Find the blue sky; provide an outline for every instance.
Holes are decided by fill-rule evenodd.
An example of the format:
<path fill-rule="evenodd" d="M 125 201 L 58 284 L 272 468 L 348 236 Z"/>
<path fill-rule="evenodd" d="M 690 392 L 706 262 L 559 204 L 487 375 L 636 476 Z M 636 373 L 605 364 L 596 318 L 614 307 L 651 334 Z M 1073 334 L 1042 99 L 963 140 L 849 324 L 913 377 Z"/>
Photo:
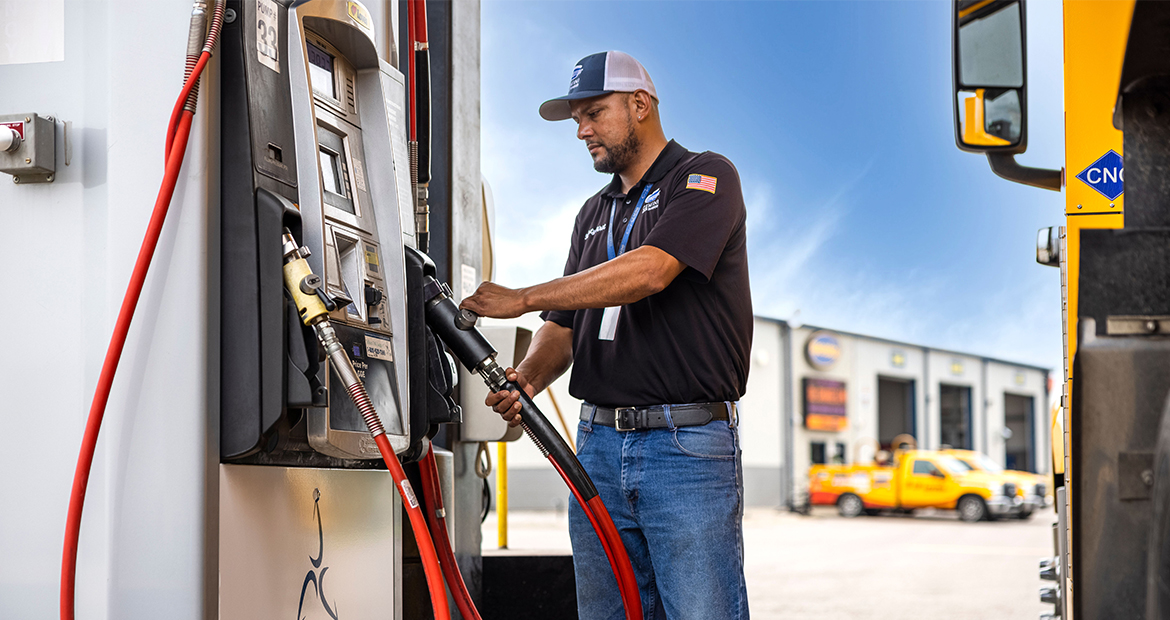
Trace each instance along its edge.
<path fill-rule="evenodd" d="M 749 214 L 748 247 L 755 314 L 1059 368 L 1062 353 L 1058 270 L 1034 263 L 1036 230 L 1063 222 L 1063 198 L 1057 193 L 1009 183 L 993 175 L 983 157 L 958 151 L 953 142 L 948 2 L 533 2 L 485 0 L 482 6 L 482 169 L 494 193 L 498 236 L 495 281 L 507 286 L 525 286 L 560 276 L 576 209 L 609 179 L 595 171 L 571 121 L 548 123 L 536 114 L 540 102 L 566 92 L 571 69 L 582 56 L 611 48 L 629 52 L 645 65 L 657 87 L 666 134 L 692 150 L 714 150 L 731 158 L 740 173 Z M 1058 167 L 1063 164 L 1062 60 L 1059 2 L 1028 3 L 1029 150 L 1019 161 L 1032 166 Z"/>

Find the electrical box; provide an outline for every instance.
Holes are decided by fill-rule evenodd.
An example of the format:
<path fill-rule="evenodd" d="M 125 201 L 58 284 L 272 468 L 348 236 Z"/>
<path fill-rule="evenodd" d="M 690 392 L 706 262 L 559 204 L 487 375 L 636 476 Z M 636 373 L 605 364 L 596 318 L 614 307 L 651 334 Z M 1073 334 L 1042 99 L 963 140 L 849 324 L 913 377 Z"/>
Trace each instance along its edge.
<path fill-rule="evenodd" d="M 522 436 L 522 430 L 519 426 L 511 427 L 499 414 L 484 404 L 488 389 L 481 378 L 461 367 L 459 383 L 461 399 L 463 406 L 463 423 L 461 429 L 460 439 L 466 442 L 495 441 L 513 441 Z M 533 335 L 530 329 L 514 326 L 486 326 L 479 329 L 498 351 L 497 360 L 501 367 L 515 367 L 526 355 Z"/>
<path fill-rule="evenodd" d="M 0 115 L 0 172 L 11 175 L 15 183 L 42 183 L 53 182 L 55 175 L 55 121 L 50 117 L 42 117 L 34 113 Z"/>

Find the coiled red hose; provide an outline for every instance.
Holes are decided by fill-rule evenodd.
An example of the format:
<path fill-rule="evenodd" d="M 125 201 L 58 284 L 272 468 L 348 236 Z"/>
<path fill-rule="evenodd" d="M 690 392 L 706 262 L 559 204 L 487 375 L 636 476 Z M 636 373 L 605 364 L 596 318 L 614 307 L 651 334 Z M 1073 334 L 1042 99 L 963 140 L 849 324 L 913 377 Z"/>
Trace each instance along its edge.
<path fill-rule="evenodd" d="M 183 106 L 199 79 L 216 41 L 209 37 L 199 59 L 193 67 L 176 102 L 175 111 L 168 126 L 165 170 L 154 208 L 123 300 L 97 383 L 79 453 L 73 481 L 66 523 L 62 557 L 60 591 L 60 617 L 64 620 L 74 619 L 77 550 L 85 497 L 97 440 L 117 368 L 144 283 L 170 204 L 181 168 L 193 118 L 193 110 L 183 110 Z M 222 21 L 224 0 L 217 0 L 214 20 Z M 212 30 L 217 34 L 220 28 L 216 24 Z"/>

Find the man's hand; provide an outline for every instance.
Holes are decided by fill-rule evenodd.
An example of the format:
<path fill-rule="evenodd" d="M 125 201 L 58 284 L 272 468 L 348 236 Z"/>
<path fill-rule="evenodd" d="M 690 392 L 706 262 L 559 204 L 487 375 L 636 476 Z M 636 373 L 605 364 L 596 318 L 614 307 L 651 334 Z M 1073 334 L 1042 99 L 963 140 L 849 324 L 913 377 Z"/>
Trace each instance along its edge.
<path fill-rule="evenodd" d="M 498 392 L 489 393 L 485 400 L 485 404 L 493 409 L 508 421 L 510 427 L 519 426 L 522 420 L 520 415 L 521 405 L 519 392 L 503 390 Z M 506 368 L 506 378 L 510 381 L 514 382 L 521 386 L 530 398 L 534 396 L 535 390 L 525 377 L 513 368 Z"/>
<path fill-rule="evenodd" d="M 522 292 L 504 287 L 489 281 L 484 281 L 477 289 L 475 293 L 462 301 L 459 307 L 471 310 L 482 317 L 499 318 L 512 318 L 519 317 L 527 311 L 525 306 Z"/>

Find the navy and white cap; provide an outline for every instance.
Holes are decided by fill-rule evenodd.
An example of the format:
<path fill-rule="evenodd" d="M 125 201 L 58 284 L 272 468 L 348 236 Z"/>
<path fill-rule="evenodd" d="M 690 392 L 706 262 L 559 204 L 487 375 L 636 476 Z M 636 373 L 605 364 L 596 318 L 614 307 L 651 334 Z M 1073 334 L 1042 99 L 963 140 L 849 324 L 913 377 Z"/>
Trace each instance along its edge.
<path fill-rule="evenodd" d="M 570 101 L 588 98 L 618 92 L 634 92 L 638 90 L 645 90 L 656 100 L 658 99 L 653 82 L 644 67 L 630 55 L 619 51 L 609 51 L 593 54 L 581 59 L 573 69 L 567 95 L 544 102 L 539 109 L 541 117 L 550 121 L 565 120 L 571 118 Z"/>

